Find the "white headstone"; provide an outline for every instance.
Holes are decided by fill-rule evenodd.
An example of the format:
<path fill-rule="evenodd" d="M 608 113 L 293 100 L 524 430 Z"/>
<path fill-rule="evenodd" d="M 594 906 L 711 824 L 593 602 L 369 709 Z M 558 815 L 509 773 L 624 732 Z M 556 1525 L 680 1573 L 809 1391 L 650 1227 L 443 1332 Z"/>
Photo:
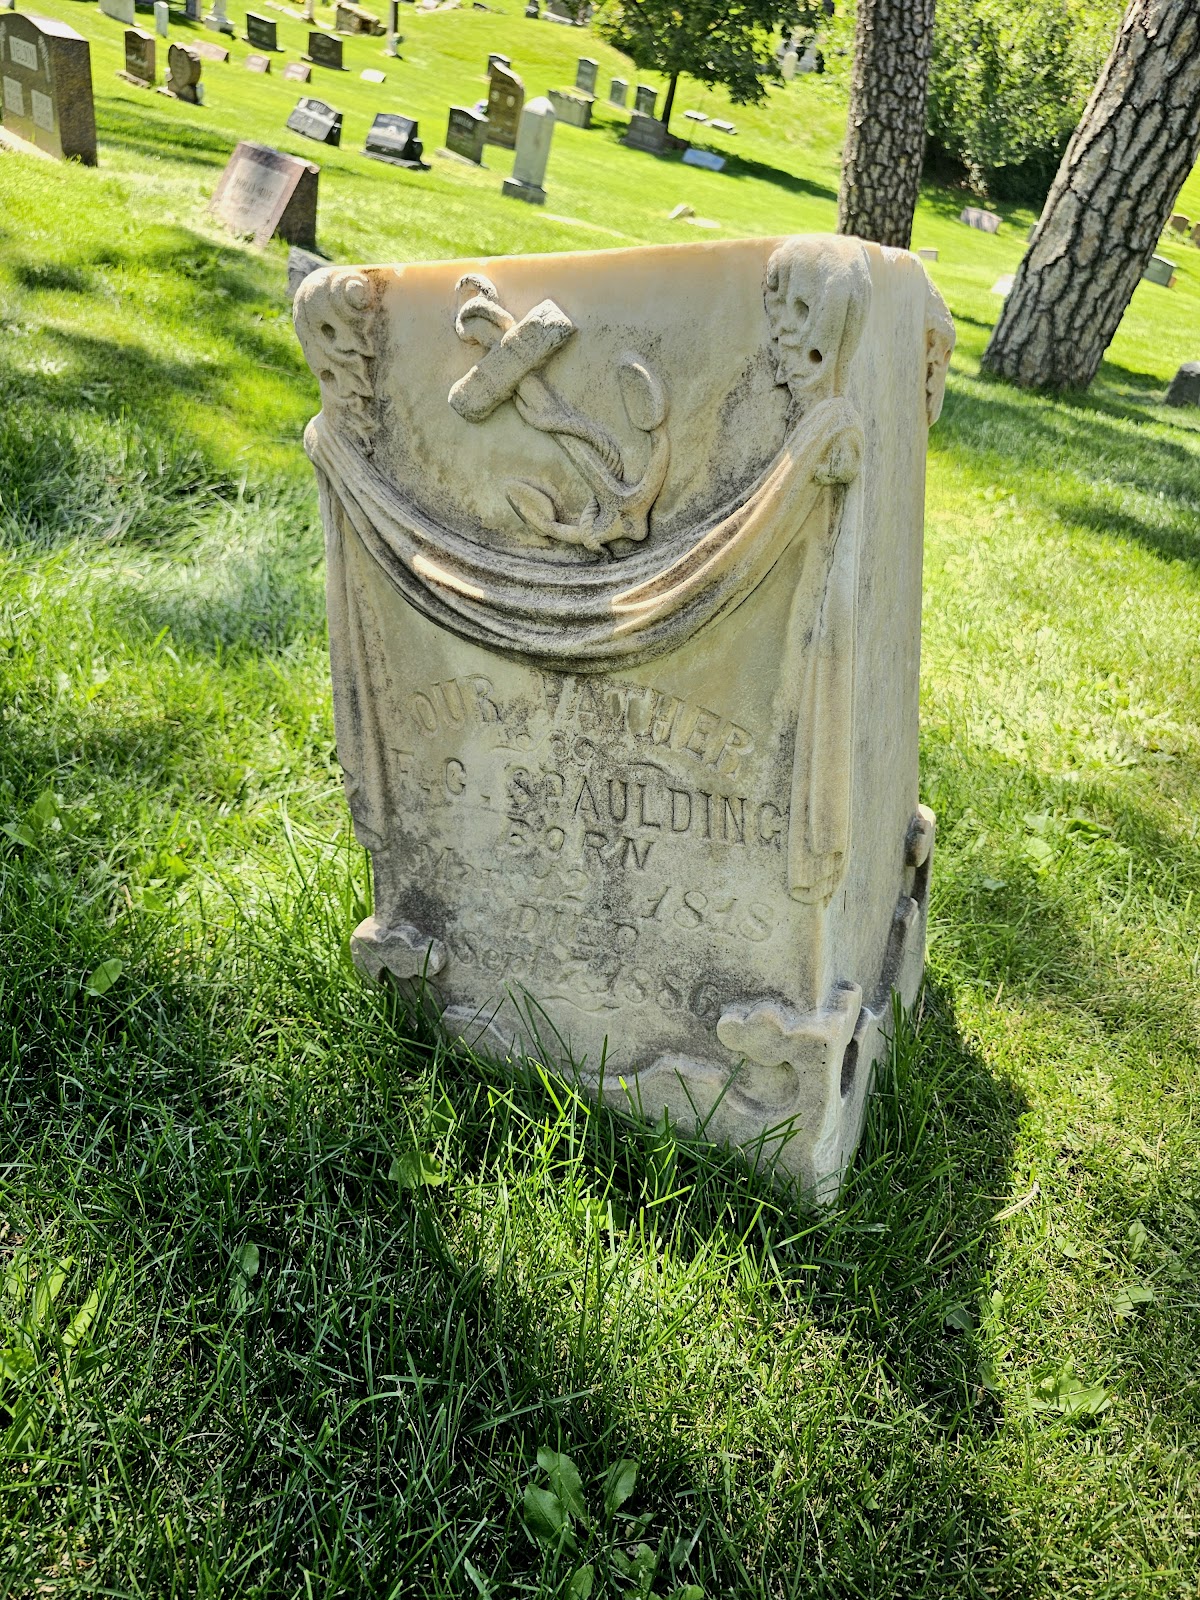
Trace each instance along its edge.
<path fill-rule="evenodd" d="M 786 81 L 791 81 L 796 76 L 798 60 L 798 53 L 790 48 L 784 52 L 780 65 L 781 74 Z"/>
<path fill-rule="evenodd" d="M 918 803 L 918 701 L 924 466 L 954 336 L 946 308 L 913 254 L 826 235 L 543 256 L 321 271 L 296 294 L 296 328 L 322 397 L 305 442 L 323 484 L 336 741 L 357 838 L 372 853 L 374 912 L 351 935 L 353 959 L 367 975 L 424 984 L 447 1030 L 501 1059 L 523 1053 L 577 1071 L 586 1090 L 620 1108 L 742 1146 L 829 1196 L 855 1150 L 875 1061 L 886 1052 L 893 993 L 911 1006 L 921 982 L 934 820 Z M 526 181 L 542 179 L 552 122 L 545 101 L 527 105 L 517 159 Z"/>
<path fill-rule="evenodd" d="M 503 194 L 540 204 L 545 200 L 544 180 L 555 126 L 555 113 L 549 98 L 538 97 L 525 103 L 521 114 L 516 140 L 512 177 L 504 181 Z"/>
<path fill-rule="evenodd" d="M 136 17 L 134 0 L 99 0 L 99 8 L 101 13 L 129 27 L 136 27 Z"/>
<path fill-rule="evenodd" d="M 156 31 L 159 36 L 165 38 L 169 36 L 169 6 L 166 0 L 155 0 L 154 11 Z"/>

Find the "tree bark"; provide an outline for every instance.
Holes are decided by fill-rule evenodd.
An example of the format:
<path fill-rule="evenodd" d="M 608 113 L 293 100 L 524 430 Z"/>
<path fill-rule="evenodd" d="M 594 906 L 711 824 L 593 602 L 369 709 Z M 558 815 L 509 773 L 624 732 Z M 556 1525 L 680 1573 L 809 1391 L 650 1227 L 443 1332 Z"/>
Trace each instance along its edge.
<path fill-rule="evenodd" d="M 1180 188 L 1200 155 L 1200 7 L 1195 0 L 1132 0 L 1111 53 L 1061 163 L 1038 224 L 983 357 L 984 368 L 1023 387 L 1084 388 L 1092 381 L 1171 213 Z"/>
<path fill-rule="evenodd" d="M 927 81 L 933 41 L 934 0 L 858 0 L 848 123 L 839 194 L 838 231 L 905 249 L 909 246 L 925 146 Z"/>
<path fill-rule="evenodd" d="M 663 126 L 669 130 L 669 123 L 673 108 L 679 74 L 676 72 L 671 75 L 661 119 Z"/>

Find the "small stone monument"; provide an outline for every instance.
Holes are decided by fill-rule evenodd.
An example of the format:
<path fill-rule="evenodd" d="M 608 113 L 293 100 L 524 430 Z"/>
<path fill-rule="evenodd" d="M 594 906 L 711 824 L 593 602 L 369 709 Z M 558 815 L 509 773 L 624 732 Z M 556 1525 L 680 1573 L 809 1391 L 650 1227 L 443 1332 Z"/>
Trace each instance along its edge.
<path fill-rule="evenodd" d="M 798 52 L 792 47 L 784 51 L 780 61 L 780 71 L 784 80 L 789 82 L 793 80 L 797 73 L 799 57 Z"/>
<path fill-rule="evenodd" d="M 623 78 L 615 77 L 611 81 L 609 95 L 610 103 L 621 108 L 625 108 L 627 103 L 628 83 Z"/>
<path fill-rule="evenodd" d="M 1170 288 L 1174 286 L 1176 273 L 1176 264 L 1161 255 L 1153 254 L 1142 275 L 1143 280 L 1165 287 Z"/>
<path fill-rule="evenodd" d="M 497 64 L 490 72 L 486 113 L 487 127 L 486 142 L 510 150 L 515 147 L 525 94 L 522 79 L 509 69 Z"/>
<path fill-rule="evenodd" d="M 376 116 L 366 138 L 363 153 L 371 158 L 411 170 L 429 170 L 429 164 L 423 160 L 423 145 L 418 136 L 418 124 L 415 119 L 392 113 L 381 113 Z"/>
<path fill-rule="evenodd" d="M 584 94 L 590 96 L 595 96 L 599 62 L 592 58 L 578 58 L 575 87 Z"/>
<path fill-rule="evenodd" d="M 136 20 L 136 13 L 134 0 L 99 0 L 99 9 L 102 14 L 129 27 L 135 26 Z"/>
<path fill-rule="evenodd" d="M 447 1031 L 500 1058 L 524 1054 L 572 1069 L 597 1098 L 776 1161 L 818 1199 L 832 1195 L 854 1151 L 896 991 L 911 1006 L 921 981 L 934 823 L 918 799 L 918 701 L 924 461 L 955 334 L 947 311 L 912 254 L 830 235 L 396 267 L 335 269 L 310 276 L 296 295 L 296 329 L 321 389 L 321 410 L 305 436 L 323 490 L 336 739 L 356 834 L 373 859 L 374 912 L 351 935 L 351 953 L 364 974 L 424 985 Z M 526 106 L 524 130 L 549 104 Z"/>
<path fill-rule="evenodd" d="M 258 51 L 272 53 L 278 51 L 277 34 L 277 24 L 273 19 L 248 11 L 246 15 L 246 40 Z"/>
<path fill-rule="evenodd" d="M 1181 235 L 1187 235 L 1191 226 L 1190 220 L 1184 213 L 1173 213 L 1169 219 L 1169 227 L 1175 232 Z"/>
<path fill-rule="evenodd" d="M 1182 364 L 1178 369 L 1169 387 L 1166 398 L 1167 404 L 1174 406 L 1200 406 L 1200 360 Z"/>
<path fill-rule="evenodd" d="M 661 121 L 654 117 L 635 110 L 631 115 L 629 126 L 621 142 L 633 148 L 661 155 L 667 147 L 667 130 Z"/>
<path fill-rule="evenodd" d="M 289 243 L 314 248 L 319 166 L 251 141 L 240 141 L 235 148 L 210 203 L 210 211 L 234 234 L 251 237 L 255 245 L 262 248 L 274 234 Z"/>
<path fill-rule="evenodd" d="M 212 0 L 212 9 L 204 19 L 204 26 L 210 30 L 232 35 L 234 31 L 233 25 L 228 19 L 226 6 L 228 0 Z"/>
<path fill-rule="evenodd" d="M 502 191 L 504 195 L 536 204 L 545 204 L 544 180 L 555 124 L 555 113 L 550 100 L 539 96 L 526 104 L 522 112 L 516 142 L 512 176 L 503 180 Z"/>
<path fill-rule="evenodd" d="M 973 207 L 966 207 L 960 214 L 959 221 L 971 228 L 991 234 L 997 234 L 1003 219 L 997 214 L 981 208 Z"/>
<path fill-rule="evenodd" d="M 309 32 L 307 58 L 315 64 L 331 70 L 343 71 L 343 42 L 341 38 L 330 35 L 318 30 Z"/>
<path fill-rule="evenodd" d="M 268 56 L 256 53 L 248 55 L 243 63 L 247 71 L 259 74 L 269 74 L 271 70 L 271 62 Z"/>
<path fill-rule="evenodd" d="M 635 90 L 635 104 L 634 108 L 637 112 L 650 117 L 655 117 L 657 93 L 651 86 L 638 84 Z"/>
<path fill-rule="evenodd" d="M 347 0 L 338 0 L 335 10 L 335 32 L 352 35 L 361 34 L 376 36 L 382 36 L 385 31 L 384 25 L 377 16 L 362 7 Z"/>
<path fill-rule="evenodd" d="M 155 0 L 154 7 L 155 26 L 157 35 L 162 38 L 169 38 L 169 6 L 166 0 Z"/>
<path fill-rule="evenodd" d="M 124 36 L 125 68 L 116 75 L 137 87 L 150 88 L 156 84 L 156 41 L 154 35 L 139 29 L 127 29 Z"/>
<path fill-rule="evenodd" d="M 187 103 L 198 104 L 202 97 L 201 78 L 202 60 L 197 48 L 173 42 L 168 49 L 167 76 L 166 83 L 160 92 Z"/>
<path fill-rule="evenodd" d="M 54 157 L 79 160 L 90 167 L 97 164 L 96 134 L 89 43 L 78 32 L 59 20 L 17 13 L 0 15 L 0 98 L 4 128 Z"/>
<path fill-rule="evenodd" d="M 567 90 L 562 91 L 551 89 L 548 94 L 557 122 L 584 129 L 590 128 L 591 116 L 594 99 L 591 95 Z"/>
<path fill-rule="evenodd" d="M 344 114 L 319 99 L 306 97 L 299 100 L 286 122 L 288 129 L 309 138 L 334 147 L 340 146 Z"/>
<path fill-rule="evenodd" d="M 311 79 L 312 70 L 309 63 L 301 61 L 288 63 L 284 68 L 283 77 L 285 81 L 293 81 L 307 84 Z"/>
<path fill-rule="evenodd" d="M 448 151 L 475 164 L 482 164 L 483 154 L 488 125 L 486 117 L 477 116 L 474 111 L 463 107 L 450 107 L 445 144 Z"/>

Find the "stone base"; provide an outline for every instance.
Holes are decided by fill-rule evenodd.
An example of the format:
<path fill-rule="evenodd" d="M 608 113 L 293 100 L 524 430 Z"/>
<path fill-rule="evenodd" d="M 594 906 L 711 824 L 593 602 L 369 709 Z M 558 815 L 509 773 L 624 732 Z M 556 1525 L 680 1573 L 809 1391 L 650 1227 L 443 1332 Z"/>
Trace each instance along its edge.
<path fill-rule="evenodd" d="M 160 86 L 157 92 L 169 98 L 175 99 L 185 103 L 196 105 L 201 103 L 194 89 L 180 94 L 166 86 Z"/>
<path fill-rule="evenodd" d="M 545 203 L 546 197 L 545 189 L 537 186 L 525 184 L 513 178 L 507 178 L 503 181 L 502 192 L 507 197 L 520 199 L 528 203 L 541 205 Z"/>
<path fill-rule="evenodd" d="M 143 79 L 124 71 L 119 71 L 114 75 L 133 86 L 143 89 L 149 90 L 155 87 L 152 81 Z"/>
<path fill-rule="evenodd" d="M 431 170 L 430 164 L 422 161 L 412 161 L 389 155 L 364 150 L 362 153 L 369 158 L 410 170 L 426 171 Z"/>
<path fill-rule="evenodd" d="M 10 129 L 0 126 L 0 147 L 15 153 L 31 155 L 47 160 L 57 159 L 49 152 L 13 133 Z"/>

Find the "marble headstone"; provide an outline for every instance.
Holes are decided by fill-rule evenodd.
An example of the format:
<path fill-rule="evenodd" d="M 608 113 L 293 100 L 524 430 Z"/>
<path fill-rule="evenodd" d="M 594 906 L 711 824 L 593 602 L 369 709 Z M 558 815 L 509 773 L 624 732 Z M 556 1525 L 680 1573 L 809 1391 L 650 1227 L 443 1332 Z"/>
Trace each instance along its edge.
<path fill-rule="evenodd" d="M 589 128 L 591 124 L 591 116 L 594 100 L 591 95 L 567 90 L 562 91 L 553 89 L 547 93 L 558 122 L 583 129 Z"/>
<path fill-rule="evenodd" d="M 235 148 L 210 203 L 210 211 L 233 233 L 251 237 L 260 248 L 275 234 L 288 243 L 312 248 L 315 244 L 315 235 L 319 166 L 251 141 L 240 141 Z"/>
<path fill-rule="evenodd" d="M 516 143 L 511 177 L 504 180 L 502 190 L 504 195 L 537 204 L 545 202 L 544 178 L 550 151 L 556 117 L 552 102 L 546 97 L 537 97 L 526 104 L 522 112 Z"/>
<path fill-rule="evenodd" d="M 819 1198 L 833 1193 L 856 1146 L 895 991 L 910 1006 L 921 982 L 934 823 L 918 796 L 918 697 L 924 474 L 928 428 L 938 415 L 954 332 L 944 305 L 912 254 L 826 235 L 319 272 L 296 295 L 296 327 L 322 398 L 305 440 L 323 489 L 336 741 L 357 838 L 372 854 L 374 911 L 351 935 L 351 953 L 364 974 L 423 985 L 446 1030 L 490 1053 L 573 1065 L 587 1089 L 612 1104 L 775 1160 Z"/>
<path fill-rule="evenodd" d="M 516 73 L 498 64 L 490 69 L 486 115 L 488 126 L 486 136 L 487 143 L 510 149 L 515 148 L 518 127 L 520 122 L 525 93 L 522 79 Z"/>
<path fill-rule="evenodd" d="M 154 6 L 155 28 L 158 36 L 164 38 L 169 37 L 169 28 L 170 18 L 168 0 L 155 0 Z"/>
<path fill-rule="evenodd" d="M 54 19 L 11 12 L 0 15 L 0 119 L 9 131 L 57 158 L 78 158 L 84 165 L 97 165 L 96 135 L 89 42 L 68 25 Z"/>

